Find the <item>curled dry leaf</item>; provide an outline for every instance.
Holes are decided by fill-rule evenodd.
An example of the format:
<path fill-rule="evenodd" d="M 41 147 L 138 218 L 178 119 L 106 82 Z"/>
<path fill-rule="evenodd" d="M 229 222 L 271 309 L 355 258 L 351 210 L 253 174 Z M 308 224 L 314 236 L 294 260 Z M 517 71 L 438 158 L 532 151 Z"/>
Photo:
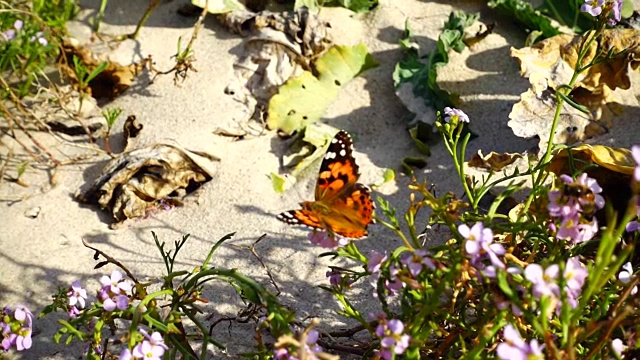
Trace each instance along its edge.
<path fill-rule="evenodd" d="M 467 163 L 467 165 L 471 167 L 482 168 L 490 170 L 499 171 L 505 167 L 513 163 L 518 159 L 523 157 L 523 155 L 518 153 L 504 153 L 502 154 L 494 152 L 491 152 L 485 156 L 482 154 L 482 150 L 478 150 Z"/>
<path fill-rule="evenodd" d="M 187 195 L 212 178 L 215 172 L 215 162 L 219 159 L 209 154 L 187 150 L 178 145 L 168 144 L 156 144 L 151 146 L 123 153 L 108 163 L 103 170 L 101 175 L 86 192 L 76 192 L 76 199 L 81 202 L 94 204 L 98 204 L 102 209 L 109 209 L 117 222 L 136 217 L 144 217 L 165 205 L 180 205 Z"/>
<path fill-rule="evenodd" d="M 596 179 L 603 190 L 602 194 L 607 202 L 621 215 L 626 211 L 629 200 L 632 196 L 631 179 L 635 165 L 630 149 L 620 148 L 614 148 L 602 145 L 594 145 L 584 144 L 570 149 L 564 149 L 554 156 L 548 168 L 552 172 L 558 176 L 564 174 L 571 174 L 573 170 L 583 170 L 592 178 Z M 603 217 L 599 220 L 606 221 Z M 604 211 L 600 211 L 603 216 Z"/>
<path fill-rule="evenodd" d="M 311 68 L 312 62 L 328 49 L 332 43 L 328 35 L 329 24 L 320 20 L 316 15 L 309 12 L 307 8 L 302 7 L 292 12 L 275 13 L 267 11 L 256 13 L 245 11 L 234 11 L 220 16 L 223 24 L 232 31 L 248 37 L 245 41 L 238 60 L 234 65 L 235 80 L 226 87 L 225 93 L 232 96 L 234 100 L 242 104 L 244 110 L 241 118 L 232 120 L 218 129 L 218 133 L 228 133 L 243 137 L 249 130 L 246 124 L 255 114 L 257 118 L 265 110 L 270 98 L 278 92 L 278 88 L 290 78 L 294 77 Z"/>
<path fill-rule="evenodd" d="M 126 66 L 107 60 L 107 67 L 88 83 L 88 88 L 83 90 L 96 99 L 104 98 L 113 99 L 121 94 L 125 91 L 132 85 L 134 80 L 145 67 L 149 61 L 149 57 L 138 62 Z M 96 58 L 90 49 L 80 45 L 78 41 L 74 39 L 65 39 L 63 43 L 63 51 L 58 66 L 62 71 L 72 82 L 76 87 L 79 83 L 77 76 L 77 72 L 74 68 L 74 57 L 77 57 L 87 70 L 90 73 L 100 66 L 103 61 Z"/>
<path fill-rule="evenodd" d="M 605 59 L 581 73 L 577 80 L 575 89 L 569 94 L 572 99 L 590 110 L 588 114 L 583 113 L 568 105 L 563 106 L 557 133 L 554 140 L 558 143 L 571 144 L 606 133 L 611 126 L 613 117 L 621 112 L 618 103 L 638 103 L 635 99 L 616 94 L 615 89 L 629 89 L 631 85 L 630 71 L 640 65 L 639 45 L 640 41 L 640 31 L 628 29 L 610 29 L 604 31 L 597 41 L 592 42 L 583 64 L 591 62 L 598 54 L 598 48 L 605 52 L 598 56 L 605 56 L 607 51 L 611 54 L 610 58 Z M 530 47 L 519 49 L 511 48 L 511 55 L 519 61 L 522 76 L 529 78 L 532 87 L 521 95 L 521 101 L 514 105 L 510 117 L 509 125 L 517 136 L 528 138 L 536 135 L 540 136 L 540 150 L 545 150 L 556 107 L 556 91 L 560 85 L 568 84 L 573 75 L 582 36 L 564 35 L 553 36 Z M 593 36 L 590 31 L 583 36 Z"/>

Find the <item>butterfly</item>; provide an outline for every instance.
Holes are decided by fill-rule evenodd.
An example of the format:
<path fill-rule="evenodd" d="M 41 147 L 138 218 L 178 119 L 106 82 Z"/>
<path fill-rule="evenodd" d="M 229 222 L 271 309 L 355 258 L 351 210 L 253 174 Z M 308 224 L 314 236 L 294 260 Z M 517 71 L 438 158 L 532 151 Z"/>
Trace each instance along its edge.
<path fill-rule="evenodd" d="M 336 234 L 348 238 L 358 239 L 368 235 L 367 226 L 373 222 L 373 211 L 375 207 L 370 195 L 370 189 L 366 186 L 357 182 L 359 175 L 359 168 L 353 156 L 353 149 L 351 137 L 346 131 L 341 130 L 333 138 L 323 159 L 320 169 L 315 190 L 315 201 L 306 201 L 300 204 L 301 209 L 284 212 L 276 216 L 280 220 L 291 225 L 305 225 L 314 229 L 326 230 L 332 238 Z"/>

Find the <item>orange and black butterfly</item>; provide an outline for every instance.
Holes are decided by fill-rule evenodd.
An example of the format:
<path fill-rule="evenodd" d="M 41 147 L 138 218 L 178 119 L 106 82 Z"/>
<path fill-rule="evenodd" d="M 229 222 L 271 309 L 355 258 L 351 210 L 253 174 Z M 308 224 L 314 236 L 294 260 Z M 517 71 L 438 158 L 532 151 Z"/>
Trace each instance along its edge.
<path fill-rule="evenodd" d="M 315 190 L 315 201 L 306 201 L 301 204 L 301 209 L 284 212 L 278 215 L 278 219 L 288 224 L 295 225 L 305 225 L 315 229 L 326 230 L 332 238 L 335 233 L 344 237 L 358 239 L 368 235 L 367 226 L 373 222 L 373 211 L 375 207 L 370 195 L 370 189 L 366 186 L 357 182 L 359 177 L 358 166 L 353 156 L 353 149 L 351 136 L 344 130 L 338 132 L 332 140 L 322 162 Z"/>

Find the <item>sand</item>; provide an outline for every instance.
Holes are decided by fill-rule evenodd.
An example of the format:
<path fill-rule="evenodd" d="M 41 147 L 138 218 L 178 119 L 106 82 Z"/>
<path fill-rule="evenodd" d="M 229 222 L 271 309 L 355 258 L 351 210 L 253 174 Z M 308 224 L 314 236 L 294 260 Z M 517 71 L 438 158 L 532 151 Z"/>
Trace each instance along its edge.
<path fill-rule="evenodd" d="M 25 304 L 35 312 L 41 311 L 57 288 L 79 279 L 94 298 L 100 276 L 112 272 L 112 265 L 94 271 L 93 252 L 82 245 L 82 238 L 119 260 L 141 278 L 159 275 L 164 267 L 151 235 L 152 231 L 169 244 L 189 233 L 191 238 L 181 253 L 175 267 L 188 270 L 200 264 L 213 244 L 225 234 L 235 232 L 233 239 L 220 248 L 213 259 L 215 266 L 239 269 L 273 290 L 264 269 L 246 248 L 263 235 L 256 248 L 281 290 L 280 300 L 298 312 L 298 317 L 319 316 L 325 328 L 345 323 L 333 313 L 340 308 L 330 295 L 317 287 L 326 282 L 327 266 L 334 263 L 317 255 L 325 251 L 308 243 L 305 230 L 290 227 L 276 220 L 275 215 L 312 197 L 315 180 L 312 175 L 299 180 L 295 187 L 282 195 L 274 192 L 268 174 L 278 172 L 285 145 L 272 130 L 238 142 L 212 133 L 221 124 L 241 117 L 243 111 L 223 90 L 233 77 L 232 66 L 242 39 L 221 27 L 212 16 L 207 18 L 195 45 L 196 69 L 178 88 L 170 76 L 159 77 L 152 85 L 143 75 L 134 86 L 107 106 L 122 107 L 125 115 L 133 114 L 145 125 L 143 142 L 173 140 L 187 147 L 207 150 L 220 158 L 215 177 L 202 188 L 197 199 L 183 207 L 157 213 L 148 219 L 133 221 L 116 230 L 109 229 L 110 214 L 74 201 L 72 194 L 93 181 L 109 157 L 101 155 L 57 169 L 55 187 L 48 184 L 50 173 L 32 165 L 23 177 L 30 185 L 27 189 L 5 181 L 0 188 L 4 201 L 0 202 L 0 305 Z M 391 74 L 402 53 L 397 43 L 408 17 L 423 52 L 431 51 L 451 10 L 481 11 L 483 23 L 497 22 L 495 31 L 472 49 L 454 55 L 440 77 L 443 88 L 461 94 L 462 108 L 471 118 L 471 129 L 480 136 L 469 144 L 469 155 L 477 151 L 520 152 L 533 148 L 538 140 L 516 138 L 507 125 L 510 108 L 529 83 L 518 76 L 518 64 L 509 57 L 509 46 L 522 47 L 526 35 L 507 19 L 497 17 L 479 1 L 401 1 L 386 1 L 372 14 L 356 17 L 344 9 L 325 9 L 321 15 L 331 22 L 335 43 L 354 44 L 363 40 L 380 65 L 347 84 L 322 119 L 326 124 L 349 131 L 355 139 L 355 148 L 364 184 L 381 183 L 384 168 L 399 170 L 401 158 L 418 155 L 407 132 L 407 121 L 412 117 L 394 93 Z M 189 38 L 195 19 L 176 15 L 184 0 L 162 1 L 136 40 L 127 40 L 111 53 L 111 58 L 126 64 L 151 54 L 158 69 L 170 69 L 178 37 Z M 56 346 L 52 339 L 60 314 L 36 321 L 33 348 L 17 358 L 68 359 L 80 357 L 81 346 Z M 146 6 L 146 2 L 110 0 L 101 30 L 112 35 L 131 32 Z M 418 176 L 435 185 L 439 194 L 461 189 L 452 179 L 455 172 L 444 146 L 436 146 Z M 251 350 L 254 324 L 220 323 L 213 336 L 229 346 L 227 354 L 212 349 L 211 358 L 238 358 L 240 352 Z M 243 304 L 225 283 L 213 283 L 204 291 L 210 302 L 205 308 L 215 319 L 236 314 Z M 374 196 L 383 196 L 402 213 L 408 207 L 408 178 L 397 171 L 397 180 L 378 189 Z M 369 238 L 358 243 L 362 251 L 394 249 L 401 242 L 381 225 L 372 225 Z M 92 17 L 100 1 L 82 1 L 83 10 L 79 19 L 69 27 L 80 40 L 88 36 L 87 20 Z M 57 143 L 41 133 L 38 138 L 50 145 L 61 159 L 87 153 L 84 149 Z M 608 134 L 607 142 L 626 147 L 639 140 L 637 135 L 623 132 Z M 377 306 L 365 286 L 358 290 L 358 305 L 375 312 Z M 114 147 L 122 149 L 120 130 L 114 136 Z M 25 212 L 40 208 L 37 218 L 26 217 Z M 15 144 L 16 157 L 28 159 Z M 115 129 L 121 129 L 123 116 Z M 637 113 L 637 107 L 626 112 Z"/>

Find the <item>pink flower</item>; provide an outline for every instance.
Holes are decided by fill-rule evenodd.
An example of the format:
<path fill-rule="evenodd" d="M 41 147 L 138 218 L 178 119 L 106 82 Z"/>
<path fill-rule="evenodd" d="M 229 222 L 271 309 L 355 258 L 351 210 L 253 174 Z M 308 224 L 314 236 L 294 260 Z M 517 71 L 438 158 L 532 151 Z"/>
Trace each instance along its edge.
<path fill-rule="evenodd" d="M 376 335 L 381 338 L 381 343 L 380 341 L 381 348 L 378 353 L 382 359 L 389 360 L 393 358 L 392 353 L 399 355 L 405 352 L 409 345 L 410 340 L 410 336 L 406 334 L 403 334 L 404 330 L 404 325 L 401 320 L 393 319 L 386 322 L 383 322 L 378 325 L 376 329 Z"/>
<path fill-rule="evenodd" d="M 406 255 L 401 261 L 407 267 L 409 271 L 413 277 L 417 277 L 420 273 L 424 267 L 426 267 L 432 270 L 435 270 L 435 265 L 432 258 L 429 255 L 428 251 L 420 249 Z"/>
<path fill-rule="evenodd" d="M 324 248 L 335 249 L 344 246 L 348 244 L 350 240 L 335 233 L 334 236 L 330 236 L 326 231 L 320 231 L 314 230 L 308 234 L 308 240 L 315 245 L 318 245 Z"/>
<path fill-rule="evenodd" d="M 602 12 L 602 8 L 605 2 L 605 0 L 585 0 L 585 2 L 581 7 L 581 11 L 585 12 L 595 17 L 599 16 Z"/>
<path fill-rule="evenodd" d="M 555 264 L 552 265 L 543 270 L 542 266 L 534 263 L 528 265 L 525 269 L 524 274 L 526 279 L 534 285 L 533 290 L 533 295 L 538 299 L 544 296 L 558 297 L 560 294 L 559 287 L 556 281 L 559 275 L 559 266 Z"/>
<path fill-rule="evenodd" d="M 497 354 L 500 359 L 505 360 L 525 360 L 544 359 L 542 352 L 544 345 L 540 345 L 536 339 L 532 339 L 530 343 L 525 342 L 521 337 L 517 330 L 510 324 L 507 324 L 504 329 L 504 342 L 500 343 L 497 348 Z"/>
<path fill-rule="evenodd" d="M 444 114 L 446 115 L 443 120 L 447 123 L 456 123 L 458 122 L 469 123 L 469 117 L 461 110 L 456 108 L 446 107 L 444 109 Z"/>
<path fill-rule="evenodd" d="M 501 244 L 493 243 L 493 231 L 489 228 L 485 228 L 481 222 L 477 222 L 471 229 L 465 224 L 461 224 L 458 228 L 459 234 L 465 238 L 465 250 L 470 256 L 471 263 L 475 265 L 479 264 L 484 258 L 488 257 L 493 265 L 494 266 L 503 269 L 505 268 L 505 264 L 499 259 L 498 255 L 504 255 L 505 251 L 504 247 Z"/>

